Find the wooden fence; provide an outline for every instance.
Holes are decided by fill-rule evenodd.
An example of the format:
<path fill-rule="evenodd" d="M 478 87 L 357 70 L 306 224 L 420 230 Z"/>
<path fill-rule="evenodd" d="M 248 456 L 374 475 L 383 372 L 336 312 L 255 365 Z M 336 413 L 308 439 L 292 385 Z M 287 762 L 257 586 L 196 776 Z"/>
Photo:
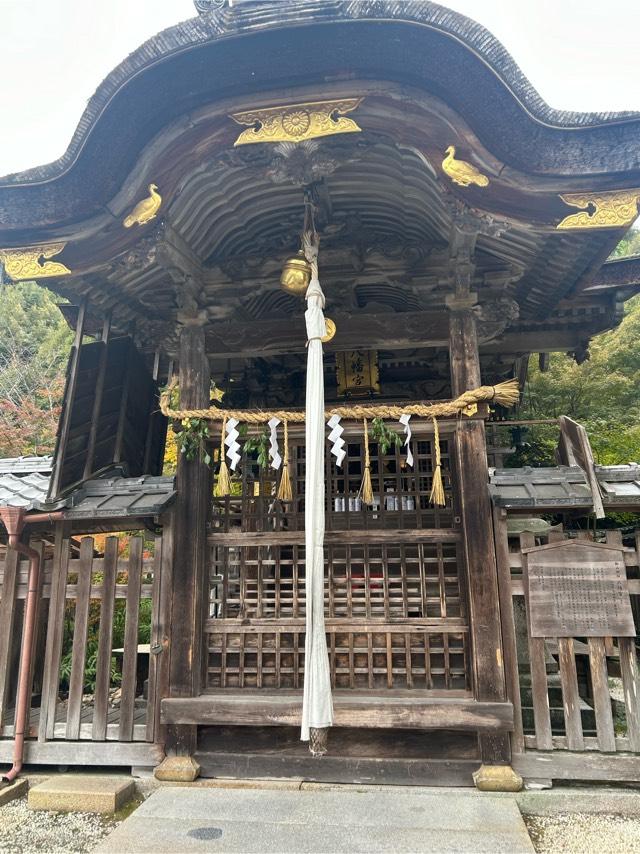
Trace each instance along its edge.
<path fill-rule="evenodd" d="M 494 518 L 499 565 L 500 594 L 509 698 L 514 704 L 515 727 L 512 739 L 515 766 L 525 777 L 548 779 L 601 780 L 640 780 L 640 676 L 638 664 L 637 637 L 532 637 L 523 577 L 524 551 L 546 541 L 555 542 L 569 538 L 569 532 L 552 529 L 544 540 L 528 532 L 509 539 L 505 514 L 496 509 Z M 640 535 L 638 531 L 634 548 L 624 548 L 623 552 L 633 609 L 637 619 L 640 600 L 639 553 Z M 620 531 L 613 530 L 606 533 L 607 544 L 623 547 Z M 577 532 L 578 538 L 589 539 L 587 532 Z"/>
<path fill-rule="evenodd" d="M 53 554 L 44 561 L 41 577 L 40 610 L 31 673 L 32 695 L 28 734 L 27 759 L 44 761 L 41 757 L 50 755 L 53 761 L 74 762 L 64 752 L 42 748 L 56 742 L 101 744 L 111 750 L 79 751 L 83 762 L 98 764 L 146 764 L 146 757 L 159 752 L 136 749 L 116 751 L 113 742 L 150 747 L 160 720 L 156 686 L 160 664 L 158 654 L 163 648 L 158 638 L 162 549 L 161 536 L 156 536 L 152 556 L 146 555 L 142 536 L 107 536 L 100 552 L 92 536 L 72 541 L 61 524 L 57 525 Z M 29 563 L 10 551 L 0 569 L 0 737 L 0 760 L 6 761 L 14 726 L 14 703 Z"/>

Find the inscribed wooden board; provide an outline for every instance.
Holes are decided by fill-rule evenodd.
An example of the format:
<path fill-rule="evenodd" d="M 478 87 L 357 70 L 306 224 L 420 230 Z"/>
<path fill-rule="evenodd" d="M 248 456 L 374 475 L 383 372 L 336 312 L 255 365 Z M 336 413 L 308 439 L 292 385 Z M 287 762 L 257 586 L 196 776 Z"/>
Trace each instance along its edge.
<path fill-rule="evenodd" d="M 532 637 L 573 637 L 634 636 L 635 632 L 622 549 L 605 545 L 575 541 L 563 541 L 525 551 L 527 567 L 528 607 Z"/>

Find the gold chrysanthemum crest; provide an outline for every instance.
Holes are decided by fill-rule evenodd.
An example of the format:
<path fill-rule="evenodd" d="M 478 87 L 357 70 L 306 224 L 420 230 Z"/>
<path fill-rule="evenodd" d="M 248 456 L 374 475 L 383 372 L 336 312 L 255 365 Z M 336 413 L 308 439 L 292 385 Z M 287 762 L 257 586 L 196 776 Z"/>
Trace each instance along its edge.
<path fill-rule="evenodd" d="M 362 98 L 349 98 L 338 100 L 313 102 L 259 109 L 231 114 L 231 118 L 239 124 L 250 126 L 236 139 L 235 146 L 257 143 L 272 142 L 297 142 L 335 134 L 361 132 L 361 129 L 353 119 L 343 115 L 354 110 L 360 105 Z"/>

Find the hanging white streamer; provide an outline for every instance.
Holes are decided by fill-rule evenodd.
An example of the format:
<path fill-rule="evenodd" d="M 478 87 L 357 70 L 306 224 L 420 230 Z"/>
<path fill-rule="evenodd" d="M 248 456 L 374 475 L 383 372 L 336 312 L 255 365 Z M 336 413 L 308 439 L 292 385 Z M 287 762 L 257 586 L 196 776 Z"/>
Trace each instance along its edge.
<path fill-rule="evenodd" d="M 224 442 L 227 447 L 227 456 L 230 461 L 230 470 L 235 471 L 241 459 L 240 448 L 240 443 L 238 442 L 239 432 L 237 428 L 239 421 L 232 417 L 228 417 L 226 424 L 226 436 Z"/>
<path fill-rule="evenodd" d="M 336 457 L 336 466 L 341 468 L 346 452 L 344 448 L 346 443 L 342 437 L 344 430 L 341 424 L 341 419 L 339 415 L 335 414 L 327 421 L 327 425 L 331 430 L 328 438 L 332 443 L 331 453 Z"/>
<path fill-rule="evenodd" d="M 404 444 L 406 451 L 406 461 L 408 466 L 413 467 L 414 460 L 410 444 L 412 433 L 410 426 L 410 422 L 411 414 L 402 414 L 399 419 L 399 422 L 404 425 L 404 433 L 406 438 Z"/>
<path fill-rule="evenodd" d="M 277 426 L 281 423 L 280 419 L 274 417 L 269 420 L 268 424 L 270 429 L 270 442 L 269 455 L 271 462 L 271 467 L 277 471 L 280 467 L 282 462 L 282 458 L 279 452 L 277 433 Z"/>

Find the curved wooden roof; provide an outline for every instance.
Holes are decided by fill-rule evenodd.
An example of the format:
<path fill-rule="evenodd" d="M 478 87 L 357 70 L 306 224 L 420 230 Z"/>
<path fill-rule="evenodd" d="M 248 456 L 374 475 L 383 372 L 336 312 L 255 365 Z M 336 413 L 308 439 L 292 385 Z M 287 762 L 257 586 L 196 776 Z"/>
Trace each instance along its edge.
<path fill-rule="evenodd" d="M 554 110 L 543 101 L 501 44 L 478 24 L 436 4 L 414 0 L 383 2 L 379 0 L 323 0 L 319 2 L 276 2 L 244 3 L 205 14 L 167 29 L 150 39 L 109 74 L 92 97 L 65 154 L 53 163 L 0 179 L 0 223 L 8 232 L 82 220 L 96 214 L 114 195 L 141 152 L 162 127 L 207 103 L 285 87 L 292 88 L 318 81 L 360 79 L 392 81 L 424 90 L 443 100 L 461 116 L 494 157 L 509 166 L 532 175 L 592 176 L 599 185 L 607 175 L 615 176 L 615 187 L 640 184 L 639 113 L 578 113 Z"/>
<path fill-rule="evenodd" d="M 110 73 L 90 101 L 66 153 L 54 163 L 0 179 L 0 247 L 30 246 L 57 241 L 67 243 L 60 257 L 73 274 L 45 282 L 72 301 L 88 295 L 92 311 L 112 310 L 116 329 L 124 330 L 132 319 L 147 346 L 166 346 L 174 332 L 181 286 L 189 278 L 198 280 L 197 306 L 207 313 L 212 354 L 243 352 L 247 320 L 281 318 L 284 330 L 273 332 L 273 353 L 289 344 L 289 316 L 300 308 L 276 289 L 282 261 L 296 245 L 302 220 L 302 187 L 273 179 L 273 145 L 233 146 L 240 130 L 228 114 L 246 109 L 346 97 L 364 98 L 354 114 L 363 132 L 319 140 L 319 155 L 332 163 L 321 183 L 323 284 L 338 317 L 362 310 L 385 328 L 388 312 L 420 317 L 443 309 L 450 281 L 452 223 L 468 216 L 481 220 L 473 285 L 481 302 L 510 297 L 520 304 L 520 319 L 511 329 L 510 353 L 530 352 L 542 332 L 555 336 L 549 348 L 568 349 L 616 321 L 616 295 L 575 298 L 625 230 L 556 231 L 557 222 L 574 211 L 560 199 L 560 193 L 640 188 L 640 113 L 570 113 L 546 105 L 499 42 L 477 24 L 436 4 L 414 0 L 271 0 L 215 9 L 155 35 Z M 443 151 L 451 145 L 491 179 L 488 188 L 453 186 L 442 170 Z M 123 228 L 123 218 L 146 193 L 150 181 L 159 185 L 164 200 L 158 219 L 142 228 Z M 488 343 L 490 352 L 502 353 L 503 343 Z"/>

